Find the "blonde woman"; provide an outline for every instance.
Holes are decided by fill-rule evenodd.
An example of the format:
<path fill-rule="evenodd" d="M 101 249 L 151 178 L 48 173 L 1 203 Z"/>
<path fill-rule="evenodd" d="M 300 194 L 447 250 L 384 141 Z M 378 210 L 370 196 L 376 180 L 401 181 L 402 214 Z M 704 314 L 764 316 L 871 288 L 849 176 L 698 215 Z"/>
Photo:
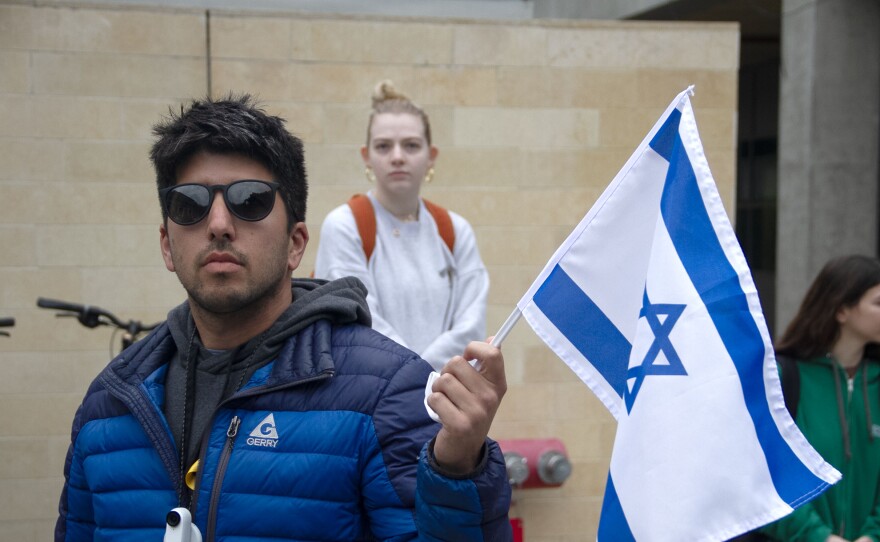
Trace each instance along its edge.
<path fill-rule="evenodd" d="M 366 175 L 372 186 L 367 194 L 358 196 L 330 212 L 323 222 L 315 269 L 316 278 L 334 279 L 344 276 L 355 276 L 365 284 L 369 293 L 367 298 L 375 329 L 418 353 L 438 370 L 453 356 L 460 354 L 469 341 L 486 339 L 485 314 L 489 282 L 471 226 L 465 219 L 420 197 L 421 186 L 432 181 L 438 150 L 432 143 L 429 118 L 421 108 L 397 90 L 390 81 L 381 81 L 374 90 L 365 143 L 361 150 Z"/>

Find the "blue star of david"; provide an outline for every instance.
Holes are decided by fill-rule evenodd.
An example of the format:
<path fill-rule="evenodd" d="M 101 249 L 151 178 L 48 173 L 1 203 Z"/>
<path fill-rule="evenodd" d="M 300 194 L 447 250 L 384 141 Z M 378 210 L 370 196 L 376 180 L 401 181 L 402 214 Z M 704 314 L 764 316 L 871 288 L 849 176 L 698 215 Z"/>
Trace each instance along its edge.
<path fill-rule="evenodd" d="M 644 380 L 647 375 L 688 375 L 670 340 L 669 335 L 686 306 L 682 304 L 651 304 L 645 291 L 639 317 L 644 317 L 655 337 L 641 364 L 628 369 L 626 377 L 628 383 L 635 378 L 632 387 L 625 385 L 624 398 L 628 413 L 632 410 L 633 405 Z M 655 364 L 661 351 L 668 363 L 659 365 Z M 660 316 L 666 316 L 661 323 Z"/>

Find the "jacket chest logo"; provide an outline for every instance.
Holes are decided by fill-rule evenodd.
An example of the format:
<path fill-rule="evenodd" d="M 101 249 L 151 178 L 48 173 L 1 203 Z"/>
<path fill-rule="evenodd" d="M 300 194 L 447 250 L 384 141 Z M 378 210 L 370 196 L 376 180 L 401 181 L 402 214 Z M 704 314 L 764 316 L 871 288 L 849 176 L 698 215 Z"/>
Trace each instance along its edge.
<path fill-rule="evenodd" d="M 277 445 L 279 437 L 274 417 L 274 413 L 270 413 L 252 430 L 246 441 L 248 445 L 274 448 Z"/>

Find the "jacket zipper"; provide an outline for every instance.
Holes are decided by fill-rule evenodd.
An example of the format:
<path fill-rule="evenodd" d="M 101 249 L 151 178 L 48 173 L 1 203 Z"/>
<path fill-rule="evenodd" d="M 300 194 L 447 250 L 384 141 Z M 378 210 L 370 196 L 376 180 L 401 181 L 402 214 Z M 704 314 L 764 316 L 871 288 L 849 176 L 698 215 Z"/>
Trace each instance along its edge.
<path fill-rule="evenodd" d="M 233 415 L 226 433 L 227 438 L 219 460 L 209 504 L 208 530 L 206 534 L 206 541 L 213 542 L 215 537 L 217 509 L 226 468 L 227 468 L 238 430 L 241 420 L 237 415 Z"/>
<path fill-rule="evenodd" d="M 848 420 L 851 419 L 852 412 L 852 401 L 854 389 L 854 382 L 855 378 L 850 378 L 846 371 L 841 368 L 844 373 L 844 377 L 846 378 L 847 396 L 846 411 L 843 416 Z M 842 491 L 842 497 L 844 501 L 844 505 L 841 509 L 844 511 L 843 515 L 840 519 L 838 535 L 842 537 L 845 535 L 847 526 L 846 523 L 846 512 L 849 508 L 850 497 L 848 493 Z M 846 475 L 850 475 L 852 465 L 850 460 L 846 460 L 844 470 Z"/>
<path fill-rule="evenodd" d="M 234 415 L 227 430 L 227 438 L 219 459 L 208 505 L 208 518 L 206 528 L 206 542 L 213 542 L 215 537 L 218 505 L 223 481 L 233 448 L 234 442 L 241 420 L 238 416 Z M 270 388 L 263 386 L 252 388 L 242 393 L 237 393 L 223 401 L 215 410 L 215 414 L 228 402 L 251 396 L 258 395 L 267 391 L 273 391 L 301 385 L 332 377 L 335 371 L 329 370 L 312 377 Z M 198 505 L 198 491 L 201 484 L 202 476 L 206 466 L 199 469 L 191 512 L 194 518 Z M 205 454 L 204 443 L 208 441 L 210 436 L 210 430 L 204 436 L 200 454 L 201 464 L 205 464 Z"/>

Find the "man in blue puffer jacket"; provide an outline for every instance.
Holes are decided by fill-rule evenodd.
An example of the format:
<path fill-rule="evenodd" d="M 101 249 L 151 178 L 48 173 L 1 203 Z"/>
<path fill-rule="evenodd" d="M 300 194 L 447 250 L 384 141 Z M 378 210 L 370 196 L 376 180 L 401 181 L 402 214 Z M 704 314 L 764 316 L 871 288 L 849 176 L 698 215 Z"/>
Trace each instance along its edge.
<path fill-rule="evenodd" d="M 197 101 L 156 125 L 151 158 L 156 170 L 163 216 L 159 242 L 167 268 L 177 274 L 188 299 L 169 313 L 168 321 L 112 361 L 92 383 L 74 419 L 55 541 L 161 541 L 168 511 L 180 506 L 189 508 L 206 541 L 443 540 L 510 540 L 508 517 L 510 492 L 501 451 L 486 435 L 506 389 L 502 353 L 487 343 L 473 343 L 447 364 L 427 400 L 442 422 L 433 423 L 423 405 L 430 366 L 413 353 L 371 329 L 364 285 L 352 277 L 331 282 L 292 278 L 309 240 L 304 220 L 307 185 L 301 142 L 286 130 L 282 119 L 264 114 L 247 96 Z M 466 360 L 479 359 L 478 371 Z"/>

